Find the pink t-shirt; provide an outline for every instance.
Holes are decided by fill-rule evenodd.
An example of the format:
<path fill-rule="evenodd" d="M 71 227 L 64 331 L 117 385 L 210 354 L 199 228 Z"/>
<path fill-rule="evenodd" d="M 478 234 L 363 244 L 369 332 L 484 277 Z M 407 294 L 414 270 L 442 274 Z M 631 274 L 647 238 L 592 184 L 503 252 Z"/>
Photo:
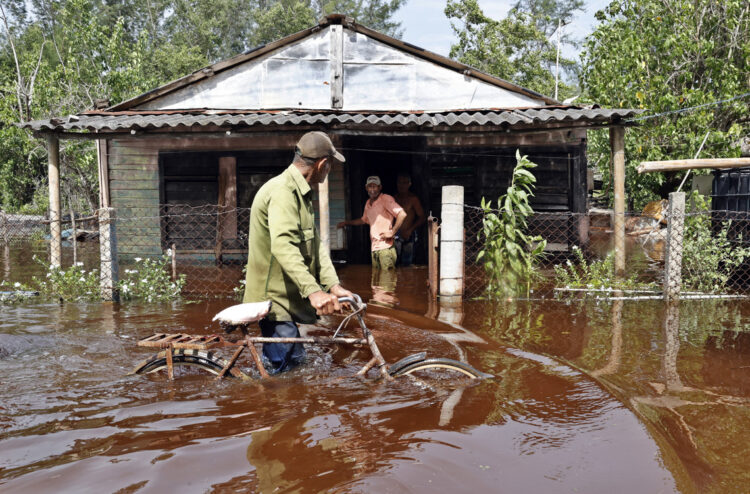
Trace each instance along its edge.
<path fill-rule="evenodd" d="M 393 243 L 393 239 L 384 240 L 380 238 L 380 234 L 390 230 L 396 217 L 403 209 L 395 200 L 393 197 L 387 194 L 381 193 L 373 203 L 368 199 L 363 213 L 362 220 L 370 226 L 371 249 L 373 252 L 391 247 Z"/>

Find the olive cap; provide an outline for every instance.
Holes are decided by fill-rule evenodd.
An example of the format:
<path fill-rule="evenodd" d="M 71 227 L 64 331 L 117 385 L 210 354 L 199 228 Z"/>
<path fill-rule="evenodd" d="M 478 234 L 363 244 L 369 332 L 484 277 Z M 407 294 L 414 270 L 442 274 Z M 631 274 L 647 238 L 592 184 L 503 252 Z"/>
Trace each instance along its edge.
<path fill-rule="evenodd" d="M 296 153 L 303 158 L 312 159 L 317 159 L 325 157 L 332 157 L 341 162 L 346 162 L 345 157 L 337 151 L 328 135 L 320 131 L 312 131 L 303 135 L 298 142 L 296 148 Z"/>

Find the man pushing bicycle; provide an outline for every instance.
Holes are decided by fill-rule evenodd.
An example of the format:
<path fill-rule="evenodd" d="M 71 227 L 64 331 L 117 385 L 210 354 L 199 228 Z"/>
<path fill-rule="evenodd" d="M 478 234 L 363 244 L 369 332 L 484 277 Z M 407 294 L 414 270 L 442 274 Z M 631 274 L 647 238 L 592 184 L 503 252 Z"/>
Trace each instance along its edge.
<path fill-rule="evenodd" d="M 326 179 L 334 160 L 345 162 L 344 156 L 336 150 L 328 136 L 321 131 L 307 132 L 297 143 L 293 161 L 284 172 L 270 180 L 260 188 L 252 203 L 249 231 L 247 274 L 243 303 L 271 301 L 270 313 L 259 322 L 263 337 L 300 337 L 297 323 L 314 323 L 317 315 L 328 315 L 340 310 L 339 297 L 353 297 L 352 293 L 341 286 L 327 249 L 321 242 L 315 223 L 311 184 L 318 184 Z M 269 362 L 268 368 L 273 372 L 282 372 L 302 362 L 306 356 L 302 343 L 264 343 L 263 355 Z"/>

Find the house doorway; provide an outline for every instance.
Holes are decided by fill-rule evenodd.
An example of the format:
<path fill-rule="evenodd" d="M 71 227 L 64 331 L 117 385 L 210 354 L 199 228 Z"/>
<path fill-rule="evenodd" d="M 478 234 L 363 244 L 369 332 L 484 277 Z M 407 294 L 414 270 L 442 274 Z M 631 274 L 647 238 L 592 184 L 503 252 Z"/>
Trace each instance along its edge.
<path fill-rule="evenodd" d="M 365 182 L 368 176 L 375 175 L 380 177 L 384 192 L 393 196 L 397 193 L 396 182 L 398 174 L 404 172 L 410 174 L 412 181 L 411 191 L 420 199 L 425 212 L 430 212 L 430 169 L 424 153 L 426 142 L 423 137 L 342 136 L 342 153 L 347 157 L 346 165 L 350 218 L 358 218 L 362 216 L 365 204 L 368 198 L 365 188 Z M 356 264 L 370 264 L 370 247 L 369 230 L 367 226 L 347 228 L 347 261 Z M 419 240 L 415 253 L 415 262 L 423 264 L 426 258 L 426 229 L 423 225 L 418 231 Z"/>

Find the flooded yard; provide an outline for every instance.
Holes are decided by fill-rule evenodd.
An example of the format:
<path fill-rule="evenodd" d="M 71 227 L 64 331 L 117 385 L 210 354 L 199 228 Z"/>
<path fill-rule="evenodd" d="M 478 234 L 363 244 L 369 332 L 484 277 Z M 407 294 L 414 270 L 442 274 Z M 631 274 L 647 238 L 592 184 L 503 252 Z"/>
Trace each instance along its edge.
<path fill-rule="evenodd" d="M 495 303 L 476 301 L 443 311 L 428 303 L 424 267 L 399 270 L 395 292 L 372 287 L 369 266 L 346 266 L 338 269 L 344 284 L 364 297 L 395 306 L 370 305 L 367 320 L 387 361 L 392 362 L 417 351 L 463 360 L 498 377 L 467 386 L 425 386 L 407 379 L 390 382 L 361 380 L 353 376 L 370 356 L 352 354 L 351 350 L 309 349 L 307 365 L 283 376 L 262 381 L 213 380 L 213 376 L 193 375 L 171 382 L 159 376 L 126 376 L 136 364 L 154 352 L 136 346 L 137 340 L 156 332 L 219 333 L 211 317 L 234 300 L 165 304 L 53 304 L 37 302 L 0 306 L 0 489 L 4 492 L 172 492 L 177 486 L 188 492 L 446 492 L 746 492 L 750 445 L 750 302 L 686 301 L 670 308 L 660 301 L 535 300 Z"/>

